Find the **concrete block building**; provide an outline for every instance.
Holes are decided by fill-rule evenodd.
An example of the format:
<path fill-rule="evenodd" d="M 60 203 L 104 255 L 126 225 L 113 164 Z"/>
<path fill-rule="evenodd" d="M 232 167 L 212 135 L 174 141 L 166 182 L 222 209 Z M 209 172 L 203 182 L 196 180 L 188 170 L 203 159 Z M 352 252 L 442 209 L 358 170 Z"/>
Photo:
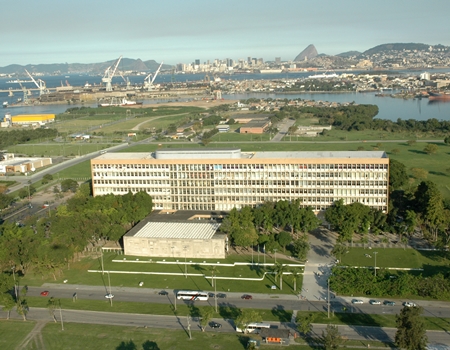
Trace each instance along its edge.
<path fill-rule="evenodd" d="M 128 192 L 146 191 L 153 199 L 154 209 L 165 210 L 220 210 L 227 211 L 245 206 L 256 206 L 266 201 L 272 201 L 301 199 L 303 206 L 311 206 L 315 212 L 325 211 L 335 201 L 342 198 L 346 204 L 358 202 L 386 212 L 388 211 L 389 159 L 384 151 L 373 151 L 279 152 L 243 152 L 239 149 L 161 149 L 151 153 L 106 153 L 91 160 L 93 192 L 94 196 L 109 194 L 124 194 Z"/>

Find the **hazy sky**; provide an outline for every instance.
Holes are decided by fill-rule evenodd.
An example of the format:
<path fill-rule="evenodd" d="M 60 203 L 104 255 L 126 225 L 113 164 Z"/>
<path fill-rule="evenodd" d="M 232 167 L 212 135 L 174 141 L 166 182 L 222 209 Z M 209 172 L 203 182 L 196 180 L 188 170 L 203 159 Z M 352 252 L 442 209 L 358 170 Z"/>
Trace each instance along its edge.
<path fill-rule="evenodd" d="M 127 58 L 162 61 L 168 64 L 189 63 L 198 58 L 202 61 L 229 58 L 235 59 L 253 57 L 269 60 L 280 57 L 284 60 L 291 60 L 309 44 L 314 44 L 319 53 L 334 54 L 352 50 L 363 51 L 380 44 L 398 42 L 411 42 L 450 45 L 448 22 L 450 11 L 450 0 L 423 1 L 423 0 L 281 0 L 274 1 L 254 0 L 130 0 L 126 1 L 108 0 L 0 0 L 1 15 L 0 26 L 0 67 L 11 64 L 70 63 L 92 63 L 116 59 L 121 55 Z"/>

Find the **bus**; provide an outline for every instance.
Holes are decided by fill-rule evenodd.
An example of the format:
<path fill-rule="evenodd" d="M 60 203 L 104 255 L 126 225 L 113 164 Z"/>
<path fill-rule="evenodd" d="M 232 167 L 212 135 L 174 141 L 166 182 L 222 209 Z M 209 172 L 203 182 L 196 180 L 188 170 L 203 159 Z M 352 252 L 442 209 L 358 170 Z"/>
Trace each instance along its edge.
<path fill-rule="evenodd" d="M 206 301 L 210 298 L 207 292 L 197 291 L 178 291 L 177 294 L 177 299 L 187 300 L 194 301 L 200 300 L 201 301 Z"/>
<path fill-rule="evenodd" d="M 237 332 L 246 333 L 260 333 L 261 329 L 266 328 L 270 328 L 271 326 L 270 324 L 261 322 L 256 322 L 258 323 L 249 323 L 245 329 L 243 330 L 237 327 L 236 326 L 236 330 Z"/>

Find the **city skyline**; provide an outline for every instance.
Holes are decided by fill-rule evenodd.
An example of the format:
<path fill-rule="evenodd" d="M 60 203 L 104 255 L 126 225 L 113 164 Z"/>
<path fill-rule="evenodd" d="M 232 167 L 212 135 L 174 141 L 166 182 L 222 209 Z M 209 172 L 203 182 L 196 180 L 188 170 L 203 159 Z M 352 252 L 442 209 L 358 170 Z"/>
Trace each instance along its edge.
<path fill-rule="evenodd" d="M 399 2 L 347 0 L 336 5 L 334 1 L 324 0 L 319 3 L 300 0 L 282 0 L 274 4 L 266 4 L 253 0 L 242 2 L 234 0 L 213 3 L 203 0 L 192 0 L 188 2 L 169 1 L 153 3 L 136 0 L 125 5 L 117 0 L 91 2 L 80 0 L 75 5 L 51 0 L 36 2 L 26 0 L 16 7 L 8 6 L 8 16 L 3 17 L 0 35 L 3 45 L 3 53 L 0 58 L 0 66 L 15 64 L 90 63 L 117 59 L 121 55 L 128 58 L 162 61 L 168 64 L 187 63 L 199 59 L 201 63 L 218 58 L 245 59 L 249 56 L 271 61 L 278 57 L 285 61 L 294 59 L 296 55 L 310 44 L 314 44 L 319 53 L 333 55 L 352 50 L 363 51 L 381 44 L 399 42 L 412 42 L 449 45 L 446 27 L 446 16 L 450 11 L 450 2 L 440 2 L 438 6 L 426 6 L 417 0 L 408 1 L 408 7 Z"/>

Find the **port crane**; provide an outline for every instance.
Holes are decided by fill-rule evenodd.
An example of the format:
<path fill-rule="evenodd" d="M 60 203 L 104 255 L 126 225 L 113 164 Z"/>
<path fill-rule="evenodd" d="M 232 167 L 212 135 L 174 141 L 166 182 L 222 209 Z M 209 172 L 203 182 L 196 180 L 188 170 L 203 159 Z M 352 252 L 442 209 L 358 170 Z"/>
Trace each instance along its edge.
<path fill-rule="evenodd" d="M 24 104 L 28 104 L 28 95 L 31 94 L 28 90 L 23 84 L 22 86 L 22 82 L 19 80 L 16 81 L 19 83 L 19 84 L 23 92 L 23 97 L 22 101 Z"/>
<path fill-rule="evenodd" d="M 126 90 L 127 90 L 131 89 L 131 85 L 130 81 L 128 77 L 125 80 L 125 78 L 121 73 L 120 75 L 121 77 L 124 81 L 126 85 Z"/>
<path fill-rule="evenodd" d="M 148 91 L 152 91 L 153 89 L 153 83 L 155 80 L 163 64 L 163 62 L 162 61 L 160 65 L 154 74 L 154 76 L 153 73 L 148 74 L 145 78 L 144 81 L 144 88 L 147 88 Z M 153 79 L 152 76 L 152 74 L 153 75 Z"/>
<path fill-rule="evenodd" d="M 48 93 L 48 88 L 47 90 L 46 84 L 43 80 L 39 79 L 36 81 L 30 73 L 25 69 L 25 71 L 29 77 L 30 77 L 32 81 L 36 86 L 39 90 L 40 97 L 43 94 Z"/>
<path fill-rule="evenodd" d="M 122 56 L 120 56 L 116 63 L 107 68 L 103 77 L 102 80 L 106 85 L 106 91 L 112 91 L 112 85 L 111 83 L 114 76 L 121 60 L 122 58 Z"/>

